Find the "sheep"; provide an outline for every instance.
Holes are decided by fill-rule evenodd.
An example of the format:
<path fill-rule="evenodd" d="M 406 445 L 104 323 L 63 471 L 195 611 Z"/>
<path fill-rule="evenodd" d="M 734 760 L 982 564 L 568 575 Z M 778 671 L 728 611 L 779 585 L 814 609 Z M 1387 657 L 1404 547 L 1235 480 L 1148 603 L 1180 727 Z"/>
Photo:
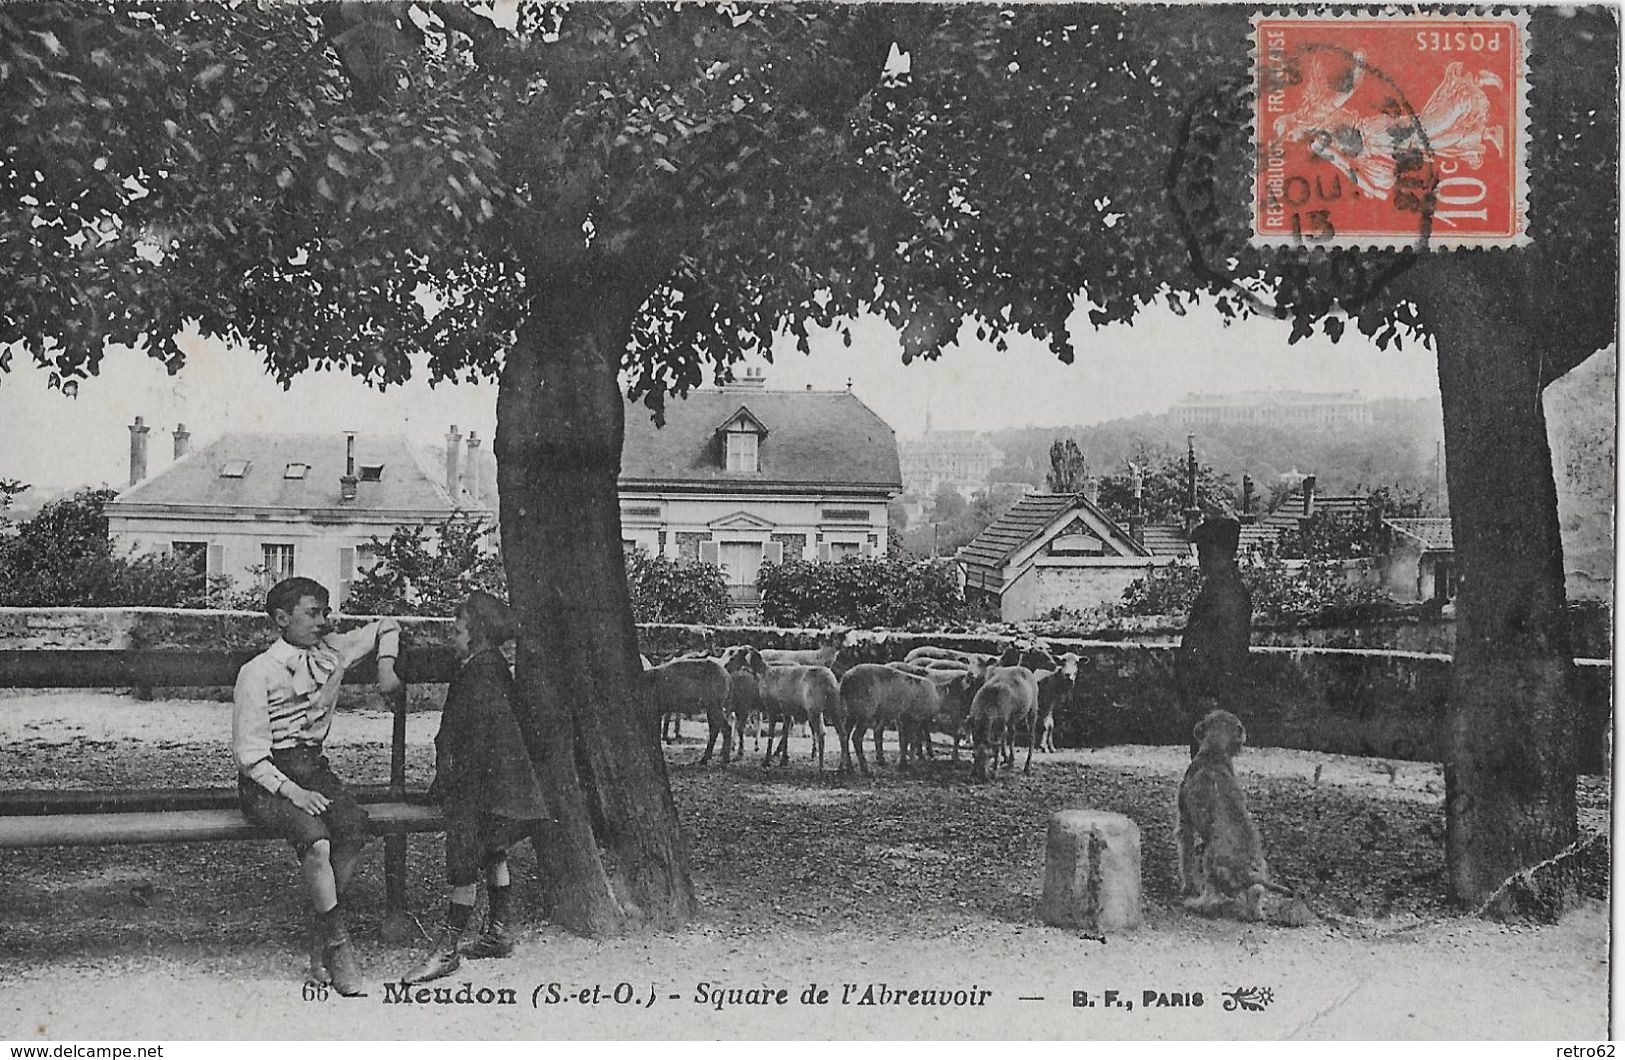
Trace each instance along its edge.
<path fill-rule="evenodd" d="M 877 764 L 884 764 L 882 733 L 889 722 L 899 730 L 899 764 L 906 764 L 910 750 L 918 746 L 917 731 L 933 726 L 957 728 L 980 677 L 973 671 L 933 671 L 901 665 L 859 664 L 847 672 L 840 682 L 840 704 L 836 722 L 841 744 L 841 771 L 851 771 L 854 748 L 861 771 L 869 772 L 862 745 L 864 731 L 873 728 Z"/>
<path fill-rule="evenodd" d="M 707 746 L 700 760 L 701 765 L 709 761 L 719 733 L 723 738 L 722 761 L 726 765 L 731 759 L 732 735 L 728 712 L 729 675 L 722 662 L 711 658 L 683 657 L 647 670 L 652 686 L 652 699 L 656 717 L 693 712 L 703 713 L 707 720 L 709 731 Z"/>
<path fill-rule="evenodd" d="M 969 720 L 974 745 L 972 774 L 975 779 L 989 779 L 996 775 L 1001 752 L 1007 756 L 1007 764 L 1013 766 L 1013 750 L 1008 745 L 1013 741 L 1013 727 L 1024 720 L 1032 727 L 1036 717 L 1038 697 L 1038 681 L 1032 671 L 1023 666 L 999 666 L 991 671 L 973 699 Z M 1033 739 L 1030 739 L 1025 772 L 1030 771 Z M 988 768 L 990 758 L 992 762 L 991 773 Z"/>

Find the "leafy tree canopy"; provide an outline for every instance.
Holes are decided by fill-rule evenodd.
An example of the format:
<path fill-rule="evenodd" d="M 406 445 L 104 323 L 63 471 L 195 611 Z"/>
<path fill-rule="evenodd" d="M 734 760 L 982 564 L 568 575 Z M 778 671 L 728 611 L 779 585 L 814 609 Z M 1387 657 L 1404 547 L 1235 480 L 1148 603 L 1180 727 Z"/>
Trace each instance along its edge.
<path fill-rule="evenodd" d="M 1189 455 L 1169 449 L 1154 450 L 1147 447 L 1138 452 L 1133 468 L 1101 477 L 1099 504 L 1108 515 L 1125 527 L 1132 516 L 1139 514 L 1149 524 L 1177 522 L 1190 504 Z M 1239 494 L 1237 485 L 1230 475 L 1218 473 L 1212 466 L 1198 459 L 1196 463 L 1196 506 L 1205 512 L 1223 512 L 1235 508 Z"/>
<path fill-rule="evenodd" d="M 644 396 L 693 386 L 786 327 L 798 335 L 867 309 L 898 327 L 906 358 L 938 355 L 968 318 L 990 342 L 1030 334 L 1070 360 L 1068 320 L 1081 293 L 1094 325 L 1128 320 L 1152 301 L 1291 316 L 1295 335 L 1353 324 L 1384 343 L 1430 327 L 1428 292 L 1467 273 L 1526 302 L 1517 308 L 1540 326 L 1546 380 L 1611 339 L 1614 297 L 1615 234 L 1593 220 L 1615 203 L 1615 98 L 1582 75 L 1614 67 L 1614 16 L 1597 8 L 1534 11 L 1532 158 L 1538 161 L 1532 252 L 1516 254 L 1261 252 L 1245 244 L 1250 73 L 1245 8 L 1060 6 L 521 4 L 511 25 L 462 4 L 392 2 L 372 4 L 33 3 L 2 12 L 1 185 L 14 206 L 0 215 L 0 346 L 22 345 L 62 381 L 94 373 L 108 342 L 131 344 L 177 368 L 184 325 L 254 345 L 282 380 L 310 367 L 339 367 L 382 384 L 403 380 L 422 357 L 434 379 L 494 373 L 540 281 L 576 274 L 644 277 L 651 293 L 626 356 Z M 1561 306 L 1537 292 L 1563 289 Z"/>

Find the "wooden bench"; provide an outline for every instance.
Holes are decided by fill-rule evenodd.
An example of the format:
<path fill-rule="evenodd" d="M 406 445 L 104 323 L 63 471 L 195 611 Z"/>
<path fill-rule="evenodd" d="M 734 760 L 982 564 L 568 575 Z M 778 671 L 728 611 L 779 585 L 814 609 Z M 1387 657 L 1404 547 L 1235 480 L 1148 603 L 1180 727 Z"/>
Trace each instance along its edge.
<path fill-rule="evenodd" d="M 0 849 L 11 849 L 275 839 L 240 813 L 234 789 L 0 791 Z M 239 668 L 258 651 L 134 650 L 0 650 L 0 688 L 129 688 L 230 686 Z M 352 788 L 371 816 L 373 832 L 384 837 L 386 914 L 381 934 L 389 941 L 404 941 L 416 934 L 406 911 L 406 838 L 409 834 L 444 831 L 443 811 L 426 803 L 421 793 L 408 793 L 405 784 L 406 688 L 388 699 L 393 716 L 389 785 Z M 396 667 L 404 683 L 444 683 L 455 671 L 455 659 L 448 648 L 429 648 L 403 653 Z M 371 684 L 360 673 L 347 675 L 347 684 Z M 229 728 L 221 733 L 222 745 L 229 739 Z"/>
<path fill-rule="evenodd" d="M 188 809 L 180 810 L 99 812 L 0 816 L 0 848 L 32 848 L 268 839 L 276 838 L 260 826 L 246 819 L 238 809 Z M 385 837 L 444 830 L 444 819 L 439 807 L 403 802 L 383 802 L 366 805 L 374 833 Z"/>

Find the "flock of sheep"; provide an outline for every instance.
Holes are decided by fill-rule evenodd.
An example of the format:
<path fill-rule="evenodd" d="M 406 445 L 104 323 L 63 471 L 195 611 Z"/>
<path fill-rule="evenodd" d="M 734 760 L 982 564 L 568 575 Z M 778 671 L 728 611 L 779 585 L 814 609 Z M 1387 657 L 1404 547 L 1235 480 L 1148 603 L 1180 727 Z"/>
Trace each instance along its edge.
<path fill-rule="evenodd" d="M 956 760 L 962 738 L 970 736 L 973 747 L 972 778 L 983 780 L 996 776 L 1000 763 L 1013 768 L 1016 733 L 1026 732 L 1028 771 L 1034 748 L 1053 750 L 1054 713 L 1073 696 L 1082 659 L 1075 653 L 1056 655 L 1034 642 L 1017 642 L 997 656 L 926 645 L 911 650 L 903 661 L 854 664 L 851 650 L 837 645 L 805 650 L 771 650 L 742 645 L 726 648 L 719 657 L 692 653 L 655 666 L 644 657 L 652 734 L 678 733 L 683 715 L 704 715 L 710 732 L 701 765 L 709 761 L 720 735 L 723 764 L 744 753 L 744 728 L 753 719 L 765 720 L 768 730 L 766 764 L 788 764 L 787 741 L 792 723 L 808 725 L 819 770 L 824 769 L 826 723 L 833 724 L 840 741 L 840 771 L 870 770 L 863 746 L 865 733 L 872 733 L 876 764 L 885 765 L 884 733 L 896 731 L 898 765 L 932 756 L 932 734 L 951 735 Z M 1261 919 L 1263 893 L 1293 894 L 1270 878 L 1260 834 L 1234 771 L 1233 759 L 1246 743 L 1245 727 L 1233 713 L 1215 709 L 1195 725 L 1192 761 L 1179 788 L 1176 842 L 1184 907 L 1209 915 L 1233 913 L 1247 920 Z"/>
<path fill-rule="evenodd" d="M 744 729 L 752 718 L 765 720 L 769 731 L 766 763 L 788 764 L 787 739 L 791 723 L 806 723 L 812 735 L 814 757 L 824 769 L 825 726 L 832 723 L 840 741 L 840 771 L 851 771 L 854 752 L 861 771 L 870 771 L 863 747 L 864 733 L 873 733 L 875 763 L 885 765 L 884 734 L 888 728 L 896 731 L 898 764 L 933 756 L 931 734 L 951 735 L 956 759 L 961 741 L 967 734 L 973 743 L 973 777 L 984 780 L 996 774 L 1001 760 L 1012 767 L 1017 730 L 1027 733 L 1027 769 L 1035 747 L 1053 751 L 1054 711 L 1072 695 L 1082 658 L 1072 653 L 1056 656 L 1035 643 L 1017 643 L 998 656 L 927 646 L 911 650 L 902 662 L 852 664 L 849 650 L 836 645 L 804 650 L 758 649 L 748 645 L 729 647 L 719 656 L 688 654 L 657 666 L 644 659 L 651 701 L 651 730 L 663 735 L 685 715 L 703 715 L 710 733 L 701 764 L 709 761 L 720 735 L 724 765 L 733 755 L 737 731 L 737 754 L 743 756 Z"/>

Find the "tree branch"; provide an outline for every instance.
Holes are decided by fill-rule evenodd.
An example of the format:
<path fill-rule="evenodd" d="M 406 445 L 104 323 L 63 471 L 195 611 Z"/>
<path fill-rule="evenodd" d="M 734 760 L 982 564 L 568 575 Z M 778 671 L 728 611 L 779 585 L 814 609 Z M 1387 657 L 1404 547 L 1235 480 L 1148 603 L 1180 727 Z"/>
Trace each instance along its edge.
<path fill-rule="evenodd" d="M 349 83 L 358 111 L 371 111 L 383 107 L 395 97 L 396 85 L 393 67 L 398 56 L 421 46 L 421 34 L 407 15 L 407 5 L 401 0 L 392 0 L 384 4 L 330 4 L 320 7 L 320 16 Z"/>
<path fill-rule="evenodd" d="M 513 65 L 516 38 L 502 29 L 485 16 L 460 3 L 436 0 L 428 8 L 448 29 L 466 36 L 473 46 L 475 62 L 481 68 L 490 72 L 507 72 Z"/>

